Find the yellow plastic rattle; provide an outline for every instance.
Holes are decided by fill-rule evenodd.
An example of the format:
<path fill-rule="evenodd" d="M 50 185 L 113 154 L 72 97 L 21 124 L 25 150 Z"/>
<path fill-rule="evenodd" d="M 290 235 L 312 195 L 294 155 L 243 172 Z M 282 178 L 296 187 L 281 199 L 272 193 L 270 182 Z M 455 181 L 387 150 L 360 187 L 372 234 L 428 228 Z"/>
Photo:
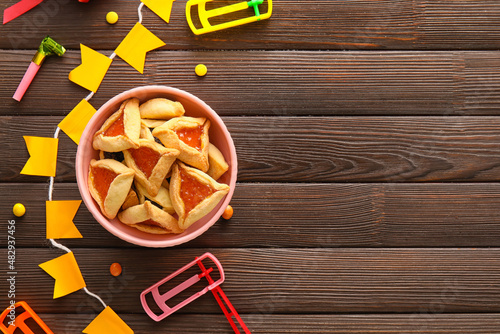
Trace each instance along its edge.
<path fill-rule="evenodd" d="M 233 27 L 241 25 L 266 19 L 270 17 L 272 13 L 272 0 L 253 0 L 235 3 L 235 4 L 207 10 L 205 6 L 207 3 L 214 0 L 189 0 L 186 5 L 186 16 L 189 26 L 194 34 L 198 35 Z M 252 7 L 254 10 L 254 15 L 247 17 L 213 25 L 208 20 L 214 17 L 220 16 L 247 9 Z M 201 24 L 201 28 L 196 28 L 191 17 L 191 10 L 193 6 L 198 6 L 198 18 Z M 267 12 L 263 13 L 260 13 L 259 6 L 265 2 L 267 2 Z"/>

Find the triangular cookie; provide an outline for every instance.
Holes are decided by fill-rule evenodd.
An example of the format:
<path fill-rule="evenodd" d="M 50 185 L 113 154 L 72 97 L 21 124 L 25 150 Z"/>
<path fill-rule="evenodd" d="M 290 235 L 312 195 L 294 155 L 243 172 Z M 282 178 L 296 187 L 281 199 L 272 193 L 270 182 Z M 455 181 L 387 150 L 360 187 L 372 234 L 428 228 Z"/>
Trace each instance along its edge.
<path fill-rule="evenodd" d="M 138 139 L 139 148 L 132 148 L 124 151 L 125 164 L 136 172 L 135 179 L 142 185 L 143 185 L 151 196 L 155 196 L 157 195 L 162 183 L 174 162 L 179 154 L 178 150 L 170 148 L 166 148 L 159 144 L 145 139 Z"/>
<path fill-rule="evenodd" d="M 135 182 L 135 186 L 137 190 L 137 194 L 139 203 L 144 203 L 148 199 L 153 202 L 157 204 L 163 208 L 163 210 L 170 214 L 174 214 L 175 210 L 172 204 L 169 192 L 168 181 L 167 183 L 167 187 L 164 186 L 162 181 L 162 185 L 159 190 L 157 196 L 152 196 L 147 192 L 146 188 L 139 183 L 140 182 Z"/>
<path fill-rule="evenodd" d="M 136 98 L 132 98 L 122 103 L 118 111 L 111 115 L 102 126 L 100 130 L 95 133 L 93 140 L 93 148 L 97 150 L 101 150 L 109 152 L 117 152 L 138 146 L 137 142 L 140 136 L 141 124 L 139 109 L 139 100 Z"/>
<path fill-rule="evenodd" d="M 149 100 L 139 106 L 141 118 L 152 119 L 160 119 L 167 120 L 176 117 L 184 115 L 185 111 L 183 106 L 180 102 L 176 102 L 163 98 L 155 98 Z"/>
<path fill-rule="evenodd" d="M 164 124 L 166 121 L 167 120 L 151 119 L 141 119 L 142 123 L 148 127 L 149 128 L 153 129 Z"/>
<path fill-rule="evenodd" d="M 207 174 L 215 180 L 218 180 L 229 168 L 229 166 L 220 150 L 213 144 L 209 143 L 208 157 L 209 161 L 209 168 Z"/>
<path fill-rule="evenodd" d="M 120 208 L 124 202 L 130 190 L 134 177 L 135 172 L 121 163 L 111 159 L 106 159 L 102 160 L 92 160 L 90 164 L 88 181 L 89 191 L 94 199 L 100 207 L 102 212 L 107 218 L 111 219 L 115 218 Z"/>
<path fill-rule="evenodd" d="M 132 189 L 130 189 L 121 208 L 124 210 L 128 209 L 130 207 L 140 204 L 138 196 L 136 192 Z"/>
<path fill-rule="evenodd" d="M 155 206 L 148 201 L 145 201 L 144 204 L 137 205 L 129 208 L 119 213 L 118 216 L 119 220 L 126 224 L 148 233 L 157 234 L 179 233 L 183 232 L 183 229 L 179 228 L 177 220 L 166 212 Z"/>
<path fill-rule="evenodd" d="M 208 155 L 209 139 L 208 132 L 209 134 L 210 121 L 205 118 L 182 117 L 178 117 L 170 120 L 153 130 L 152 134 L 156 137 L 167 147 L 171 147 L 179 150 L 180 152 L 178 159 L 205 172 L 209 169 Z"/>
<path fill-rule="evenodd" d="M 179 227 L 186 229 L 195 222 L 203 217 L 211 211 L 224 197 L 228 193 L 230 189 L 229 185 L 218 183 L 206 174 L 195 168 L 192 168 L 182 163 L 178 162 L 172 166 L 172 174 L 170 184 L 170 194 L 173 206 L 179 217 Z"/>

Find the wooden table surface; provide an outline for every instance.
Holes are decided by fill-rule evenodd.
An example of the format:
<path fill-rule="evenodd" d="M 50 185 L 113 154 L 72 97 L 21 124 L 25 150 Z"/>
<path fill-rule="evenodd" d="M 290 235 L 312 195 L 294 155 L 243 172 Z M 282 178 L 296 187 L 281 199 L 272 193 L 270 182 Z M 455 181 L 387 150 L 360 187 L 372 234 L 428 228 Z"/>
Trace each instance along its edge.
<path fill-rule="evenodd" d="M 176 0 L 168 26 L 145 7 L 143 24 L 167 44 L 148 54 L 143 76 L 117 57 L 91 103 L 96 107 L 120 92 L 140 85 L 159 84 L 185 89 L 207 102 L 224 120 L 234 139 L 238 156 L 238 183 L 231 203 L 236 213 L 230 221 L 219 220 L 207 233 L 190 242 L 173 248 L 149 249 L 128 244 L 102 229 L 82 203 L 74 221 L 84 238 L 60 241 L 75 253 L 89 290 L 97 293 L 138 333 L 233 333 L 212 295 L 207 295 L 158 324 L 148 318 L 138 300 L 141 291 L 208 250 L 221 259 L 227 278 L 222 287 L 253 333 L 500 333 L 500 50 L 500 1 L 487 0 L 381 0 L 275 0 L 272 19 L 197 37 L 188 28 L 184 14 L 185 0 Z M 29 156 L 22 135 L 52 137 L 59 121 L 89 92 L 68 80 L 68 73 L 80 64 L 80 42 L 109 56 L 137 20 L 138 0 L 91 0 L 86 5 L 73 0 L 46 0 L 42 5 L 0 28 L 0 185 L 1 305 L 7 307 L 7 227 L 14 203 L 23 202 L 28 214 L 16 220 L 16 300 L 26 300 L 56 333 L 80 333 L 103 308 L 82 290 L 53 301 L 52 296 L 54 280 L 37 266 L 64 253 L 45 240 L 45 207 L 49 178 L 19 175 Z M 47 34 L 69 48 L 63 58 L 48 58 L 20 104 L 11 98 L 41 40 Z M 73 167 L 77 145 L 61 132 L 54 200 L 80 200 Z M 119 278 L 112 277 L 108 270 L 112 262 L 121 262 L 125 273 Z M 114 27 L 104 22 L 107 11 L 117 11 L 121 19 Z M 206 63 L 209 73 L 202 79 L 193 74 L 197 63 Z M 1 1 L 0 12 L 18 0 Z"/>

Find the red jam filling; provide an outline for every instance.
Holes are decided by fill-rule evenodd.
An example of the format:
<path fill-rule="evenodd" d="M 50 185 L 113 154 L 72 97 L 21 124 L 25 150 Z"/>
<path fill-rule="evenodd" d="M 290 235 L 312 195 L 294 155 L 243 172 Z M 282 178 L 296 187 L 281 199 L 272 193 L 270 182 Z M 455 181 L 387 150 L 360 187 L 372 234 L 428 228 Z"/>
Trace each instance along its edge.
<path fill-rule="evenodd" d="M 111 184 L 118 174 L 111 170 L 107 168 L 99 167 L 91 167 L 91 171 L 93 176 L 93 182 L 96 189 L 102 201 L 106 198 L 109 188 Z"/>
<path fill-rule="evenodd" d="M 146 178 L 150 177 L 154 168 L 158 162 L 160 158 L 160 154 L 156 151 L 148 147 L 141 147 L 137 149 L 128 149 L 134 159 L 135 163 L 141 171 L 145 174 Z"/>
<path fill-rule="evenodd" d="M 204 132 L 204 127 L 201 125 L 196 127 L 190 128 L 186 128 L 180 129 L 175 131 L 180 140 L 181 140 L 186 144 L 198 150 L 199 152 L 201 149 L 201 138 Z"/>
<path fill-rule="evenodd" d="M 181 181 L 180 192 L 180 196 L 184 204 L 186 214 L 188 213 L 201 202 L 216 191 L 211 186 L 200 183 L 197 179 L 193 177 L 183 170 L 179 169 Z"/>
<path fill-rule="evenodd" d="M 106 136 L 111 137 L 115 137 L 120 135 L 124 135 L 124 125 L 123 114 L 113 123 L 112 123 L 110 127 L 104 131 L 103 135 Z"/>

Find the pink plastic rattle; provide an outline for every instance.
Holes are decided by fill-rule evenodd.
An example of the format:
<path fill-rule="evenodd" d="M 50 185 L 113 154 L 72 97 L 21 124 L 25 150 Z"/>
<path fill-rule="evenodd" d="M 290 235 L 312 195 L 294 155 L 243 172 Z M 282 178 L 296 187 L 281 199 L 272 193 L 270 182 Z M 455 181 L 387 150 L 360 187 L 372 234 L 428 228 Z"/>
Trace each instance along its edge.
<path fill-rule="evenodd" d="M 211 291 L 236 334 L 240 334 L 237 324 L 233 319 L 234 317 L 245 333 L 246 334 L 251 333 L 220 287 L 225 278 L 222 265 L 214 255 L 210 253 L 204 253 L 201 257 L 197 257 L 191 262 L 165 278 L 143 291 L 140 296 L 141 303 L 146 313 L 155 321 L 160 321 L 167 317 L 176 311 L 200 297 L 209 291 Z M 203 277 L 207 279 L 209 284 L 183 301 L 172 307 L 167 306 L 167 301 L 193 285 L 199 282 Z M 160 287 L 170 280 L 189 269 L 197 264 L 201 271 L 177 286 L 162 294 L 160 292 Z M 207 258 L 214 262 L 220 274 L 220 278 L 215 282 L 209 274 L 215 269 L 211 268 L 206 269 L 202 261 Z M 146 297 L 150 292 L 156 304 L 163 313 L 158 315 L 152 311 L 147 302 Z"/>
<path fill-rule="evenodd" d="M 42 40 L 42 41 L 37 51 L 24 75 L 22 80 L 19 85 L 13 97 L 16 101 L 20 101 L 37 73 L 46 56 L 55 55 L 61 56 L 67 51 L 64 47 L 48 36 Z"/>

